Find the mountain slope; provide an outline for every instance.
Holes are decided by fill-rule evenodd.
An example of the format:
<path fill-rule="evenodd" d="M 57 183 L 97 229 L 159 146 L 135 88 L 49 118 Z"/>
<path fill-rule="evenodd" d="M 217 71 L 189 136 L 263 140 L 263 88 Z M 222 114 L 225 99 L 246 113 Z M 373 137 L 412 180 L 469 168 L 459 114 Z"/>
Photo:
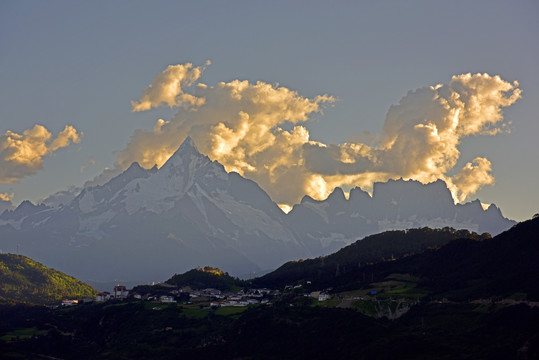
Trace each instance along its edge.
<path fill-rule="evenodd" d="M 307 196 L 293 208 L 287 217 L 288 225 L 300 239 L 305 240 L 316 238 L 320 240 L 325 247 L 323 254 L 329 254 L 341 247 L 349 244 L 362 237 L 390 230 L 400 230 L 425 227 L 436 228 L 451 227 L 455 229 L 465 229 L 480 233 L 487 232 L 494 236 L 516 224 L 516 222 L 504 218 L 499 209 L 493 204 L 485 211 L 478 200 L 464 204 L 454 204 L 451 194 L 444 182 L 440 180 L 429 184 L 422 184 L 417 181 L 406 181 L 401 180 L 390 180 L 386 183 L 375 183 L 372 196 L 358 188 L 352 189 L 347 200 L 341 188 L 336 188 L 325 201 L 317 201 Z"/>
<path fill-rule="evenodd" d="M 403 272 L 412 273 L 422 278 L 421 284 L 435 293 L 441 294 L 451 298 L 463 300 L 470 298 L 490 297 L 494 296 L 507 297 L 520 293 L 530 300 L 539 300 L 539 261 L 539 243 L 537 236 L 539 232 L 539 217 L 518 224 L 509 230 L 491 239 L 480 242 L 463 239 L 451 242 L 437 251 L 428 251 L 423 254 L 407 258 L 392 264 L 381 264 L 373 267 L 373 271 L 381 276 L 395 272 Z"/>
<path fill-rule="evenodd" d="M 373 197 L 358 189 L 352 189 L 348 201 L 340 188 L 323 201 L 316 201 L 307 197 L 286 216 L 256 183 L 235 173 L 227 173 L 222 165 L 201 154 L 191 139 L 187 139 L 161 168 L 143 169 L 135 162 L 124 172 L 103 185 L 85 188 L 65 205 L 46 206 L 23 202 L 17 209 L 5 211 L 0 217 L 0 249 L 13 252 L 17 249 L 24 254 L 88 281 L 129 281 L 144 282 L 161 281 L 173 274 L 204 265 L 218 266 L 236 276 L 249 276 L 273 269 L 290 260 L 329 254 L 367 235 L 384 230 L 423 226 L 464 228 L 491 232 L 510 227 L 514 223 L 502 217 L 500 210 L 492 206 L 485 212 L 478 201 L 463 205 L 454 205 L 449 192 L 443 181 L 425 185 L 415 182 L 396 181 L 375 185 Z"/>
<path fill-rule="evenodd" d="M 439 231 L 421 229 L 423 238 L 419 242 L 424 251 L 410 252 L 404 256 L 400 253 L 394 261 L 387 261 L 388 250 L 401 248 L 398 244 L 405 236 L 415 232 L 389 232 L 370 237 L 344 248 L 335 254 L 322 258 L 287 263 L 275 271 L 252 281 L 257 285 L 264 286 L 283 287 L 289 284 L 312 282 L 311 289 L 322 289 L 331 287 L 338 291 L 367 288 L 374 282 L 384 281 L 390 274 L 409 274 L 418 279 L 417 285 L 432 296 L 460 301 L 472 299 L 498 297 L 502 298 L 513 297 L 536 301 L 539 300 L 539 242 L 536 237 L 539 232 L 539 217 L 518 224 L 507 231 L 492 238 L 471 234 L 461 231 L 453 232 L 454 237 Z M 387 251 L 371 258 L 372 264 L 364 264 L 368 255 L 374 254 L 385 247 Z M 371 254 L 367 242 L 374 243 L 378 237 Z"/>
<path fill-rule="evenodd" d="M 367 265 L 421 253 L 428 249 L 439 248 L 453 240 L 464 238 L 479 240 L 487 239 L 491 236 L 487 234 L 480 235 L 463 230 L 422 228 L 409 230 L 391 231 L 369 236 L 350 245 L 328 256 L 310 259 L 289 262 L 272 272 L 253 280 L 254 284 L 258 286 L 279 287 L 300 282 L 313 281 L 317 286 L 328 287 L 333 286 L 334 280 L 349 273 L 356 274 L 361 273 Z"/>
<path fill-rule="evenodd" d="M 0 254 L 0 298 L 17 302 L 28 302 L 38 304 L 48 304 L 57 303 L 61 300 L 67 298 L 74 298 L 93 297 L 97 292 L 95 289 L 72 277 L 53 269 L 48 268 L 37 262 L 31 259 L 21 255 L 7 254 Z"/>
<path fill-rule="evenodd" d="M 13 249 L 17 246 L 24 253 L 84 279 L 100 280 L 129 279 L 145 282 L 162 280 L 174 273 L 207 264 L 224 268 L 236 275 L 247 274 L 273 268 L 288 260 L 312 254 L 309 247 L 298 241 L 284 223 L 284 214 L 257 184 L 234 173 L 227 173 L 222 165 L 199 153 L 189 137 L 160 169 L 145 170 L 135 163 L 123 173 L 102 186 L 86 188 L 67 205 L 56 208 L 45 208 L 25 213 L 24 217 L 9 218 L 0 223 L 0 248 Z"/>
<path fill-rule="evenodd" d="M 188 286 L 194 289 L 214 288 L 223 291 L 228 291 L 242 287 L 246 285 L 246 281 L 241 280 L 232 277 L 228 274 L 217 268 L 207 266 L 190 270 L 182 274 L 176 274 L 166 281 L 166 284 L 174 285 L 181 288 Z"/>

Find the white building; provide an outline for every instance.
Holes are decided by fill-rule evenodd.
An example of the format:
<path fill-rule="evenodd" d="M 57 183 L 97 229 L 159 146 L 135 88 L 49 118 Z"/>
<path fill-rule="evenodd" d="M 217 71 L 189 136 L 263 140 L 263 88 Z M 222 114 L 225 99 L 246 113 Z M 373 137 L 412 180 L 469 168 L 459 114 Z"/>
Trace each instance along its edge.
<path fill-rule="evenodd" d="M 115 299 L 124 299 L 128 297 L 129 292 L 124 285 L 118 285 L 114 287 L 113 295 Z"/>
<path fill-rule="evenodd" d="M 330 297 L 330 295 L 326 293 L 320 293 L 318 297 L 318 301 L 325 301 L 329 299 Z"/>

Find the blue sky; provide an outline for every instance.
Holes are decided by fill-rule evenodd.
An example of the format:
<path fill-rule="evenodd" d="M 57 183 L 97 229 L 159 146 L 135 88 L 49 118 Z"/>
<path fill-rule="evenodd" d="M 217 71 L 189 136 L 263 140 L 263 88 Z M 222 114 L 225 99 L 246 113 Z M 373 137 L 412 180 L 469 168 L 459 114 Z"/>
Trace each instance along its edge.
<path fill-rule="evenodd" d="M 35 201 L 72 185 L 80 186 L 113 165 L 118 153 L 126 148 L 135 129 L 152 129 L 157 118 L 170 119 L 177 111 L 164 107 L 137 113 L 131 112 L 130 102 L 139 98 L 154 76 L 172 64 L 192 63 L 201 67 L 208 59 L 213 63 L 202 73 L 201 82 L 211 85 L 236 80 L 262 81 L 292 89 L 308 99 L 325 93 L 338 99 L 321 113 L 312 114 L 308 127 L 311 139 L 328 144 L 338 144 L 364 137 L 363 133 L 380 134 L 389 108 L 412 90 L 440 83 L 447 84 L 452 76 L 469 72 L 496 75 L 509 82 L 518 81 L 523 97 L 504 110 L 505 122 L 511 122 L 510 132 L 494 136 L 478 135 L 463 137 L 458 147 L 461 153 L 455 171 L 477 157 L 487 157 L 491 163 L 495 184 L 483 186 L 473 197 L 485 203 L 496 203 L 507 217 L 519 220 L 526 219 L 538 212 L 539 196 L 536 186 L 539 177 L 538 154 L 539 44 L 537 40 L 539 5 L 536 1 L 431 1 L 327 2 L 307 1 L 265 2 L 171 1 L 147 2 L 133 1 L 95 2 L 61 1 L 5 1 L 0 4 L 0 136 L 8 131 L 19 134 L 39 123 L 55 136 L 68 124 L 83 133 L 79 143 L 60 148 L 43 158 L 43 169 L 24 177 L 17 183 L 0 183 L 0 194 L 13 194 L 12 202 L 16 204 L 25 199 Z"/>

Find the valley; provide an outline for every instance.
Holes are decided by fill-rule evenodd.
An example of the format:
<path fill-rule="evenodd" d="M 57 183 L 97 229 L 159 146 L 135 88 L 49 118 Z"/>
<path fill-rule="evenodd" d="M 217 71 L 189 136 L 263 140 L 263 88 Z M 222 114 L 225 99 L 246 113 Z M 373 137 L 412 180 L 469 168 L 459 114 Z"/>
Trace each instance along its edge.
<path fill-rule="evenodd" d="M 465 359 L 504 359 L 535 358 L 539 352 L 539 300 L 536 258 L 539 254 L 535 235 L 539 229 L 539 217 L 519 224 L 493 238 L 462 231 L 421 229 L 406 232 L 414 241 L 403 242 L 403 251 L 389 258 L 381 251 L 377 257 L 365 251 L 373 240 L 365 239 L 323 258 L 292 262 L 260 278 L 241 280 L 210 266 L 175 275 L 162 284 L 136 286 L 126 297 L 100 302 L 92 300 L 73 306 L 55 308 L 12 302 L 1 305 L 0 350 L 5 358 L 147 359 L 152 358 L 173 359 L 184 356 L 196 359 L 206 359 L 210 357 L 279 359 L 322 358 L 332 357 L 426 359 L 430 358 Z M 381 248 L 402 238 L 402 233 L 393 231 L 376 235 Z M 436 239 L 448 236 L 447 240 L 425 249 L 417 249 L 416 245 L 430 238 Z M 325 276 L 324 265 L 336 270 L 332 259 L 340 259 L 339 270 Z M 363 264 L 354 269 L 345 268 L 361 259 Z M 312 261 L 322 272 L 310 271 Z"/>

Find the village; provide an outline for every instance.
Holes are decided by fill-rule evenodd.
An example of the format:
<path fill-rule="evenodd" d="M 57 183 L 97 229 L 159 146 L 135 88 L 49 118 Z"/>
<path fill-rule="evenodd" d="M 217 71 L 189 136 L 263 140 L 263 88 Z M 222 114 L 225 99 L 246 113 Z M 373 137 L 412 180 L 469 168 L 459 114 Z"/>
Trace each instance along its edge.
<path fill-rule="evenodd" d="M 202 307 L 216 308 L 221 307 L 242 307 L 259 304 L 266 305 L 272 305 L 273 301 L 280 298 L 282 294 L 281 290 L 276 290 L 264 288 L 256 289 L 248 289 L 236 291 L 222 291 L 214 288 L 194 289 L 188 286 L 179 288 L 175 286 L 164 283 L 154 285 L 140 286 L 133 289 L 129 290 L 123 285 L 115 285 L 112 292 L 99 292 L 95 298 L 73 299 L 66 299 L 62 300 L 62 306 L 74 306 L 83 303 L 114 301 L 141 300 L 150 301 L 158 303 L 178 303 L 199 305 Z M 331 296 L 326 292 L 317 291 L 309 293 L 304 293 L 303 296 L 313 298 L 318 301 L 327 301 Z M 292 291 L 299 288 L 299 286 L 286 286 L 284 292 Z"/>

